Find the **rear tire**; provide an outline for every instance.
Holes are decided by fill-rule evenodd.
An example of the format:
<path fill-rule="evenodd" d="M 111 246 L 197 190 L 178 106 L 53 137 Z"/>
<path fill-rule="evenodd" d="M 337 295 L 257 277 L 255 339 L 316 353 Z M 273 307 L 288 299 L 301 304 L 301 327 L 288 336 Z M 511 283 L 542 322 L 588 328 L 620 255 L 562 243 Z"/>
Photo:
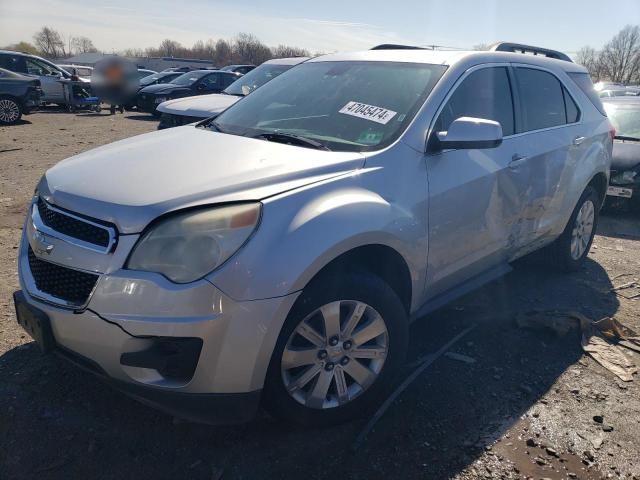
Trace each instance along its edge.
<path fill-rule="evenodd" d="M 294 424 L 317 427 L 345 422 L 366 414 L 382 400 L 394 382 L 394 373 L 404 362 L 408 338 L 408 319 L 406 309 L 393 289 L 380 278 L 370 273 L 323 276 L 313 281 L 305 288 L 289 313 L 278 339 L 268 369 L 263 396 L 267 410 L 279 418 Z"/>
<path fill-rule="evenodd" d="M 7 96 L 0 96 L 0 124 L 4 125 L 8 125 L 13 124 L 19 121 L 22 116 L 23 112 L 22 106 L 18 101 L 11 97 Z"/>
<path fill-rule="evenodd" d="M 549 248 L 549 256 L 555 267 L 564 272 L 571 272 L 576 271 L 581 267 L 589 253 L 595 235 L 599 214 L 599 208 L 601 204 L 601 198 L 595 188 L 589 185 L 582 194 L 562 234 Z"/>

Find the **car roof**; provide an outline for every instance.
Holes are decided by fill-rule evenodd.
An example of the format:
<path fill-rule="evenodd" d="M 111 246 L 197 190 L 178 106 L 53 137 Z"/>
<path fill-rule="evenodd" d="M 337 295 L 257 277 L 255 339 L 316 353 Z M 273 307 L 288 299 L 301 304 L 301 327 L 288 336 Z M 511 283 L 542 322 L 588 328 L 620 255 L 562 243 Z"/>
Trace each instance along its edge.
<path fill-rule="evenodd" d="M 263 62 L 262 66 L 265 64 L 276 65 L 296 65 L 300 63 L 304 62 L 310 59 L 310 57 L 292 57 L 288 58 L 281 58 L 273 59 Z"/>
<path fill-rule="evenodd" d="M 570 72 L 588 73 L 585 68 L 570 61 L 560 60 L 544 56 L 510 52 L 494 51 L 437 51 L 422 49 L 410 49 L 401 48 L 393 49 L 370 50 L 344 53 L 329 54 L 313 58 L 308 62 L 343 61 L 376 61 L 431 64 L 450 66 L 470 60 L 477 64 L 492 63 L 523 63 L 542 66 L 552 66 Z"/>

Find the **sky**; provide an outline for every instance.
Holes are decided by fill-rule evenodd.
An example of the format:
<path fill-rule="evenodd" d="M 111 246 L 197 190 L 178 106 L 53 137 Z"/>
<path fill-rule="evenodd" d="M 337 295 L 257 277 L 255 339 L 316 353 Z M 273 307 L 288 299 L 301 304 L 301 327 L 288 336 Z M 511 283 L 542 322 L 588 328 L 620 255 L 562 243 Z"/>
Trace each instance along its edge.
<path fill-rule="evenodd" d="M 45 24 L 66 36 L 88 36 L 99 50 L 111 53 L 130 47 L 137 48 L 156 46 L 165 38 L 171 38 L 189 47 L 199 39 L 233 38 L 239 32 L 252 33 L 269 46 L 284 44 L 308 48 L 312 53 L 366 49 L 381 43 L 403 43 L 415 45 L 438 45 L 463 48 L 505 40 L 542 46 L 572 53 L 587 45 L 599 48 L 628 23 L 640 24 L 640 0 L 616 0 L 614 9 L 600 0 L 403 0 L 396 1 L 382 0 L 235 0 L 229 1 L 196 0 L 0 0 L 0 46 L 25 41 L 32 41 L 33 34 Z"/>

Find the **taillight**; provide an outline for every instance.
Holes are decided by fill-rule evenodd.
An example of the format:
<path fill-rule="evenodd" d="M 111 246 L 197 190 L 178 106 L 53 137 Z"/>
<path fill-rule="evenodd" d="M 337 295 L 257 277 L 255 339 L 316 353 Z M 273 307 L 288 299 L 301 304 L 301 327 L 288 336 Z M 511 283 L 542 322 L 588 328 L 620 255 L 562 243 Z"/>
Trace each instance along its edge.
<path fill-rule="evenodd" d="M 616 135 L 616 130 L 614 126 L 612 125 L 610 125 L 610 131 L 609 131 L 612 141 L 613 141 Z"/>

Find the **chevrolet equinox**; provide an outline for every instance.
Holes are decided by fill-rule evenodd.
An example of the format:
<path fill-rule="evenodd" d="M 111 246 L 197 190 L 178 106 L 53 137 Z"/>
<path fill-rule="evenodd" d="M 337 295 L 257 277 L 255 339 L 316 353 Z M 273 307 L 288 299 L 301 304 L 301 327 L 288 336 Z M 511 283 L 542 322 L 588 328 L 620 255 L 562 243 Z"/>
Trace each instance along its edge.
<path fill-rule="evenodd" d="M 313 426 L 348 420 L 380 402 L 403 362 L 411 321 L 507 271 L 514 260 L 543 247 L 561 270 L 576 270 L 587 256 L 607 189 L 613 132 L 586 70 L 559 52 L 503 42 L 484 52 L 441 52 L 389 45 L 362 52 L 320 56 L 296 66 L 228 108 L 215 119 L 127 139 L 73 156 L 47 171 L 37 186 L 26 220 L 19 256 L 20 291 L 14 294 L 18 321 L 45 351 L 54 352 L 99 375 L 137 399 L 189 419 L 218 423 L 250 421 L 260 404 L 286 421 Z"/>

